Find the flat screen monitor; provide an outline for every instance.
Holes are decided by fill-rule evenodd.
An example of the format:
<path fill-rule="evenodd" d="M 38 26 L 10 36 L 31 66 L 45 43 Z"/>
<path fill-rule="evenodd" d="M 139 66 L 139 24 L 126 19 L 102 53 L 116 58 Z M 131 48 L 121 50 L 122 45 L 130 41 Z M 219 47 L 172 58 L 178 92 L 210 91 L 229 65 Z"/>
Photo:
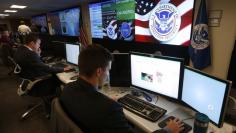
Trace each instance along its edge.
<path fill-rule="evenodd" d="M 110 72 L 110 85 L 116 87 L 130 87 L 130 54 L 128 53 L 112 53 L 113 57 L 113 59 Z"/>
<path fill-rule="evenodd" d="M 73 44 L 65 44 L 66 52 L 66 61 L 69 63 L 73 64 L 78 65 L 78 59 L 80 51 L 80 49 L 79 45 Z"/>
<path fill-rule="evenodd" d="M 135 8 L 135 0 L 109 0 L 102 2 L 89 4 L 89 8 L 90 18 L 91 28 L 92 38 L 107 39 L 114 40 L 133 41 L 134 39 L 134 28 Z"/>
<path fill-rule="evenodd" d="M 48 31 L 48 27 L 46 15 L 38 15 L 40 16 L 36 16 L 32 17 L 31 22 L 31 26 L 32 24 L 31 29 L 32 31 L 36 32 L 47 33 Z M 35 29 L 32 29 L 33 28 Z"/>
<path fill-rule="evenodd" d="M 184 72 L 183 84 L 182 93 L 182 101 L 197 111 L 206 114 L 210 119 L 213 123 L 219 127 L 221 127 L 223 123 L 225 109 L 228 95 L 230 87 L 231 86 L 229 81 L 222 80 L 220 79 L 197 70 L 187 67 L 185 67 Z"/>
<path fill-rule="evenodd" d="M 140 88 L 141 89 L 159 94 L 165 96 L 175 99 L 179 99 L 179 91 L 182 86 L 181 87 L 183 64 L 183 59 L 170 57 L 162 56 L 155 56 L 146 54 L 136 53 L 131 53 L 130 58 L 131 56 L 131 86 Z"/>
<path fill-rule="evenodd" d="M 52 35 L 56 35 L 73 36 L 79 36 L 79 30 L 80 12 L 80 8 L 78 7 L 74 8 L 72 8 L 59 11 L 52 12 L 48 14 L 48 19 L 50 23 L 50 34 Z"/>

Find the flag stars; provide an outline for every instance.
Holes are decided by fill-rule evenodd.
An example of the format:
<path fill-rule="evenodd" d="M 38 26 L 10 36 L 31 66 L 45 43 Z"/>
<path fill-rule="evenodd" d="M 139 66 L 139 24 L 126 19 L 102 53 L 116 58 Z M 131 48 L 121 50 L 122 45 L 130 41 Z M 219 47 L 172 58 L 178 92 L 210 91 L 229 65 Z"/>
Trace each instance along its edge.
<path fill-rule="evenodd" d="M 143 12 L 146 13 L 146 9 L 144 9 Z"/>
<path fill-rule="evenodd" d="M 153 3 L 152 4 L 151 2 L 150 7 L 153 7 Z"/>
<path fill-rule="evenodd" d="M 136 13 L 141 14 L 139 15 L 144 15 L 151 11 L 154 7 L 155 7 L 156 3 L 151 1 L 152 0 L 134 0 L 137 2 L 136 6 L 137 4 L 136 9 Z"/>

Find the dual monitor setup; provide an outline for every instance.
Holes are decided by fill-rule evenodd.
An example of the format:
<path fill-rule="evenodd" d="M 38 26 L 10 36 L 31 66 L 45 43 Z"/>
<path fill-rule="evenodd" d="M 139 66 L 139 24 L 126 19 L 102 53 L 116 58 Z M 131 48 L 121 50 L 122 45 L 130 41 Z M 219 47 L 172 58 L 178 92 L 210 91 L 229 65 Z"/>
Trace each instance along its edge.
<path fill-rule="evenodd" d="M 206 114 L 215 125 L 221 127 L 223 123 L 225 110 L 228 96 L 231 85 L 230 81 L 223 80 L 202 72 L 183 65 L 185 60 L 178 58 L 163 56 L 156 56 L 151 54 L 147 54 L 132 52 L 130 53 L 113 53 L 114 60 L 112 66 L 110 73 L 110 82 L 111 86 L 129 86 L 140 89 L 144 91 L 161 95 L 179 101 L 185 105 L 199 112 Z M 66 52 L 66 62 L 73 64 L 78 65 L 78 58 L 80 49 L 79 45 L 71 44 L 65 44 Z"/>
<path fill-rule="evenodd" d="M 110 82 L 111 86 L 129 86 L 160 95 L 165 96 L 169 98 L 174 99 L 193 109 L 198 112 L 205 113 L 216 126 L 221 127 L 223 123 L 225 110 L 228 96 L 231 84 L 231 82 L 217 78 L 208 74 L 202 72 L 191 68 L 184 65 L 183 59 L 164 56 L 155 56 L 150 54 L 146 54 L 140 53 L 133 52 L 129 53 L 120 53 L 113 54 L 114 59 L 111 70 L 110 75 Z"/>

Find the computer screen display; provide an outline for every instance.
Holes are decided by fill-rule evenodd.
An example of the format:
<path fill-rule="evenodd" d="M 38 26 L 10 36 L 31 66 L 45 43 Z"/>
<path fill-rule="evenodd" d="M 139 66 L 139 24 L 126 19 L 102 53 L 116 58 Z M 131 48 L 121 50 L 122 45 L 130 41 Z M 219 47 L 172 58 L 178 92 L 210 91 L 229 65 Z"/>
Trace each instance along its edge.
<path fill-rule="evenodd" d="M 129 53 L 112 53 L 113 57 L 113 59 L 110 72 L 110 84 L 111 86 L 120 87 L 130 87 L 130 57 Z"/>
<path fill-rule="evenodd" d="M 135 9 L 135 0 L 107 0 L 107 1 L 96 3 L 89 4 L 89 8 L 90 18 L 91 28 L 92 38 L 107 39 L 116 40 L 133 41 L 134 39 L 134 29 Z"/>
<path fill-rule="evenodd" d="M 155 56 L 144 54 L 135 53 L 131 53 L 131 85 L 145 90 L 163 95 L 169 97 L 176 99 L 180 98 L 179 97 L 179 89 L 181 85 L 181 81 L 183 64 L 183 60 L 178 58 L 165 57 L 161 56 Z"/>
<path fill-rule="evenodd" d="M 79 45 L 71 44 L 66 44 L 66 59 L 68 63 L 72 63 L 73 64 L 78 65 L 78 57 L 80 52 L 80 48 Z"/>
<path fill-rule="evenodd" d="M 50 29 L 50 34 L 53 35 L 57 35 L 74 36 L 79 36 L 79 30 L 80 12 L 80 8 L 78 7 L 74 8 L 72 8 L 59 11 L 48 13 L 48 19 L 50 23 L 49 25 Z"/>
<path fill-rule="evenodd" d="M 140 42 L 147 43 L 164 44 L 177 45 L 188 46 L 190 43 L 193 18 L 193 14 L 194 0 L 153 0 L 105 0 L 107 1 L 94 3 L 89 4 L 89 8 L 91 28 L 92 38 L 103 39 L 119 40 Z"/>
<path fill-rule="evenodd" d="M 41 16 L 36 16 L 32 17 L 31 22 L 33 23 L 31 24 L 35 26 L 36 29 L 37 27 L 37 32 L 46 33 L 48 32 L 48 27 L 46 15 L 39 15 Z"/>
<path fill-rule="evenodd" d="M 222 80 L 199 71 L 186 67 L 184 70 L 183 86 L 182 93 L 182 101 L 197 111 L 205 114 L 209 117 L 212 122 L 218 126 L 222 126 L 224 111 L 224 110 L 226 103 L 226 99 L 227 99 L 230 86 L 230 82 Z"/>

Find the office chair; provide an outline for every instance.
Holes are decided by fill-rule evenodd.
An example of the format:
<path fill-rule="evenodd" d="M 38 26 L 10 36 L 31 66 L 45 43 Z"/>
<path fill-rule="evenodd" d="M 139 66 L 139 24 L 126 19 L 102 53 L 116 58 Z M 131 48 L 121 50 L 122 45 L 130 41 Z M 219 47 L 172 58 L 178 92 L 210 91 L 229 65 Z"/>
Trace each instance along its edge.
<path fill-rule="evenodd" d="M 27 118 L 31 112 L 40 107 L 41 105 L 42 107 L 45 103 L 49 103 L 49 101 L 50 101 L 48 96 L 41 96 L 31 92 L 35 90 L 33 89 L 40 89 L 40 87 L 44 87 L 41 85 L 47 80 L 51 78 L 51 75 L 48 75 L 46 76 L 36 78 L 34 81 L 32 81 L 28 79 L 22 78 L 21 84 L 19 86 L 17 90 L 17 95 L 25 97 L 23 96 L 39 97 L 41 101 L 33 106 L 34 107 L 29 108 L 26 112 L 21 115 L 21 119 L 23 120 Z M 49 117 L 48 115 L 47 117 Z"/>
<path fill-rule="evenodd" d="M 51 118 L 51 123 L 52 129 L 51 127 L 52 131 L 50 132 L 55 133 L 83 133 L 83 131 L 70 119 L 63 109 L 58 98 L 56 98 L 52 101 Z"/>
<path fill-rule="evenodd" d="M 19 74 L 21 72 L 21 68 L 15 61 L 12 57 L 9 56 L 7 57 L 9 61 L 10 61 L 13 66 L 13 68 L 12 72 L 15 74 Z"/>
<path fill-rule="evenodd" d="M 22 114 L 21 117 L 22 120 L 26 119 L 29 114 L 33 111 L 39 107 L 43 105 L 50 100 L 48 98 L 47 96 L 38 96 L 30 92 L 36 87 L 38 87 L 39 90 L 40 86 L 39 88 L 38 86 L 47 80 L 51 78 L 51 75 L 48 75 L 41 77 L 36 78 L 34 81 L 32 81 L 28 79 L 26 79 L 20 76 L 21 68 L 15 61 L 12 57 L 9 56 L 8 58 L 10 62 L 14 65 L 13 70 L 14 74 L 17 74 L 21 79 L 22 80 L 18 88 L 17 89 L 17 94 L 20 96 L 27 96 L 40 97 L 41 99 L 41 101 L 27 110 L 27 111 Z"/>

